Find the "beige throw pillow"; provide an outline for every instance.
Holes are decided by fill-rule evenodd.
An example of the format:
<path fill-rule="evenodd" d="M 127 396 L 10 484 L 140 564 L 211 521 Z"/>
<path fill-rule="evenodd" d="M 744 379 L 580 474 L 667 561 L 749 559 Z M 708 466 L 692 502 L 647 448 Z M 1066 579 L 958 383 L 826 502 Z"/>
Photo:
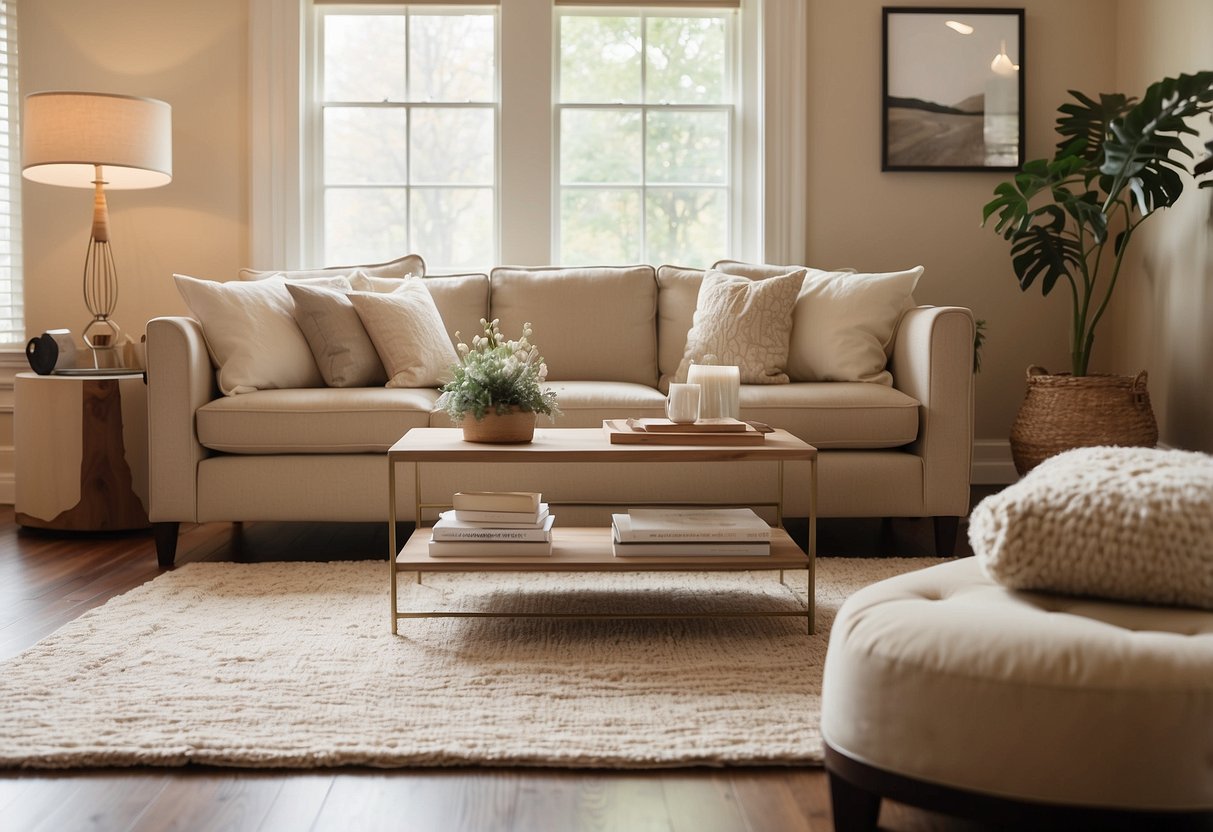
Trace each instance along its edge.
<path fill-rule="evenodd" d="M 406 282 L 391 293 L 351 292 L 349 297 L 372 341 L 388 375 L 387 387 L 438 387 L 452 379 L 451 366 L 458 363 L 458 357 L 435 304 L 420 277 Z"/>
<path fill-rule="evenodd" d="M 1213 608 L 1213 456 L 1195 452 L 1144 448 L 1094 447 L 1069 451 L 1046 460 L 1014 484 L 982 501 L 972 512 L 968 535 L 979 564 L 988 577 L 1012 589 L 1039 590 L 1140 602 Z"/>
<path fill-rule="evenodd" d="M 325 383 L 330 387 L 364 387 L 383 386 L 388 379 L 376 349 L 352 303 L 344 292 L 311 286 L 287 283 L 287 288 L 295 303 L 294 316 L 311 349 L 312 354 Z"/>
<path fill-rule="evenodd" d="M 282 277 L 275 277 L 253 282 L 216 282 L 174 274 L 177 287 L 192 313 L 200 321 L 212 360 L 217 369 L 217 382 L 224 395 L 234 395 L 262 389 L 321 387 L 324 383 L 309 346 L 294 318 L 294 302 Z M 328 277 L 306 282 L 310 285 L 349 290 L 349 281 L 343 277 Z"/>
<path fill-rule="evenodd" d="M 849 269 L 826 271 L 809 267 L 796 304 L 787 368 L 791 381 L 863 381 L 891 385 L 892 377 L 886 368 L 890 348 L 902 314 L 914 305 L 912 294 L 924 268 L 920 266 L 908 270 L 884 273 L 863 273 Z M 761 280 L 795 267 L 718 261 L 714 268 L 727 273 Z"/>
<path fill-rule="evenodd" d="M 902 314 L 913 305 L 912 293 L 924 269 L 920 266 L 906 271 L 877 274 L 810 270 L 804 280 L 796 306 L 788 365 L 788 373 L 795 381 L 861 381 L 892 385 L 892 377 L 886 368 L 888 357 L 886 349 L 891 343 Z"/>
<path fill-rule="evenodd" d="M 707 356 L 715 355 L 715 363 L 739 366 L 742 384 L 788 383 L 789 379 L 786 370 L 793 308 L 806 272 L 802 269 L 787 274 L 757 281 L 712 270 L 706 272 L 700 286 L 692 325 L 675 381 L 685 382 L 690 363 L 704 363 Z"/>

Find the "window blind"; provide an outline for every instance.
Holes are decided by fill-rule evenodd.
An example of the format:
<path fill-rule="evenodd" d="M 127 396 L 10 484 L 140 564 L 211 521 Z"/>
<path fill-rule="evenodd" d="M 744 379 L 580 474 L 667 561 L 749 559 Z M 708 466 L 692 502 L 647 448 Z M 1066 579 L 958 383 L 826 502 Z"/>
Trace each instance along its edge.
<path fill-rule="evenodd" d="M 22 288 L 20 135 L 19 128 L 20 100 L 17 79 L 17 33 L 16 28 L 17 0 L 0 0 L 0 344 L 23 344 L 25 340 L 23 294 Z"/>

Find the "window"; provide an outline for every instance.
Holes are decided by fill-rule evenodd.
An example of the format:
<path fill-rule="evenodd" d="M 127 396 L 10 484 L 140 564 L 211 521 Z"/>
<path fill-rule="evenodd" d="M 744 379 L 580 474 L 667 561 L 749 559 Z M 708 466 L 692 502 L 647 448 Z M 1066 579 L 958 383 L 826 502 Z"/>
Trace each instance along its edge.
<path fill-rule="evenodd" d="M 734 12 L 694 13 L 667 10 L 606 15 L 563 11 L 558 18 L 558 262 L 568 264 L 637 262 L 705 264 L 729 254 L 730 229 L 735 211 L 731 183 L 731 164 L 735 117 Z"/>
<path fill-rule="evenodd" d="M 254 262 L 265 269 L 367 262 L 420 252 L 433 273 L 488 268 L 495 264 L 663 262 L 702 267 L 722 258 L 800 262 L 803 186 L 803 85 L 803 65 L 803 4 L 768 0 L 618 0 L 464 0 L 460 3 L 329 0 L 267 0 L 250 7 L 253 90 L 252 246 Z M 306 78 L 298 103 L 274 91 L 289 87 L 297 64 Z M 764 80 L 786 100 L 767 118 Z"/>
<path fill-rule="evenodd" d="M 19 124 L 20 100 L 17 79 L 17 56 L 16 3 L 12 0 L 0 0 L 0 343 L 15 344 L 25 342 L 25 332 L 22 283 L 21 234 L 20 216 L 21 174 L 18 156 L 20 144 Z"/>
<path fill-rule="evenodd" d="M 465 269 L 493 262 L 496 254 L 497 75 L 495 10 L 381 6 L 358 11 L 332 6 L 318 9 L 314 52 L 316 107 L 309 158 L 314 169 L 315 193 L 309 204 L 316 233 L 304 235 L 313 247 L 309 259 L 317 263 L 356 263 L 392 259 L 406 252 L 421 252 L 435 272 Z"/>

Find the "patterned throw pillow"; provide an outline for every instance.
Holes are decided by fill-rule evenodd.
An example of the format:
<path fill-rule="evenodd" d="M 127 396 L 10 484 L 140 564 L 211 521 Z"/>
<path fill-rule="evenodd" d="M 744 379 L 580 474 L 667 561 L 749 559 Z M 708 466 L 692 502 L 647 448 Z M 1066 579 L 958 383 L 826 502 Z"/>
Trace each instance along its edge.
<path fill-rule="evenodd" d="M 990 578 L 1012 589 L 1039 590 L 1139 602 L 1213 608 L 1213 456 L 1195 452 L 1144 448 L 1094 447 L 1065 452 L 1043 462 L 1015 484 L 983 500 L 972 512 L 968 535 L 980 566 Z"/>
<path fill-rule="evenodd" d="M 782 384 L 790 381 L 786 371 L 794 305 L 806 271 L 800 270 L 763 280 L 753 280 L 712 270 L 706 272 L 700 286 L 692 325 L 675 381 L 685 382 L 691 363 L 705 363 L 705 356 L 714 355 L 716 364 L 739 366 L 742 384 Z"/>
<path fill-rule="evenodd" d="M 349 297 L 377 351 L 389 378 L 386 386 L 392 388 L 439 387 L 453 377 L 451 367 L 460 361 L 431 295 L 420 277 L 406 281 L 391 293 L 351 292 Z"/>

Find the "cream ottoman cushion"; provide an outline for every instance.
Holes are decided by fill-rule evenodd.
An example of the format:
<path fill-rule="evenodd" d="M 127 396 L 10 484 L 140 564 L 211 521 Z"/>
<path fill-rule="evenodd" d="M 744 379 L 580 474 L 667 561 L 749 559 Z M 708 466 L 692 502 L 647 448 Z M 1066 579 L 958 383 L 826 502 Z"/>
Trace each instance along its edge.
<path fill-rule="evenodd" d="M 831 748 L 863 764 L 910 778 L 1009 799 L 1118 809 L 1199 810 L 1213 809 L 1213 613 L 1189 609 L 1133 605 L 1011 590 L 984 576 L 974 558 L 912 572 L 867 587 L 845 601 L 832 627 L 823 680 L 822 735 Z"/>

